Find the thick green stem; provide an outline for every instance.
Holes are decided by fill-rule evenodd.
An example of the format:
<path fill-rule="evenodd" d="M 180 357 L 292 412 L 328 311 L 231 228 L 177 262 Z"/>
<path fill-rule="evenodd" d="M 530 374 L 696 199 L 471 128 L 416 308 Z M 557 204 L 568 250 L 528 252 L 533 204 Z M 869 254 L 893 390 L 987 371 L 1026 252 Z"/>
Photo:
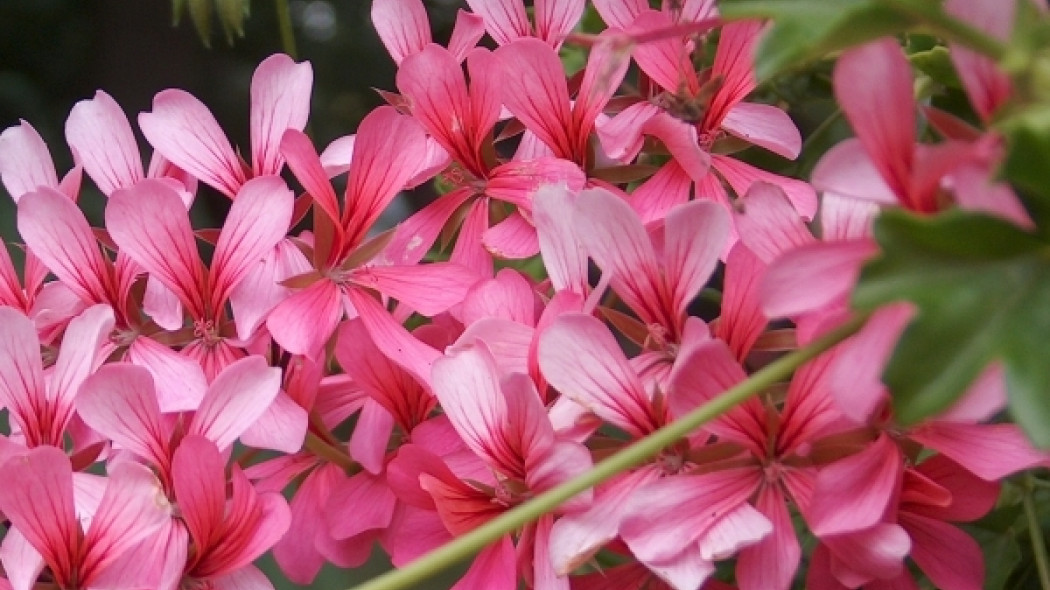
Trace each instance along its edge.
<path fill-rule="evenodd" d="M 866 319 L 866 314 L 855 318 L 811 343 L 807 346 L 784 356 L 755 373 L 751 377 L 683 417 L 638 441 L 599 463 L 592 469 L 504 513 L 483 525 L 427 554 L 402 569 L 393 570 L 356 587 L 352 590 L 400 590 L 409 588 L 447 568 L 474 555 L 487 545 L 552 511 L 577 494 L 645 462 L 668 446 L 685 437 L 697 428 L 721 415 L 774 384 L 788 377 L 799 367 L 858 331 Z"/>
<path fill-rule="evenodd" d="M 355 473 L 359 468 L 358 464 L 347 454 L 341 450 L 331 445 L 312 432 L 308 431 L 304 442 L 304 447 L 315 455 L 342 468 L 349 473 Z"/>
<path fill-rule="evenodd" d="M 281 40 L 283 51 L 294 60 L 299 60 L 289 4 L 288 0 L 275 0 L 275 5 Z"/>
<path fill-rule="evenodd" d="M 1035 483 L 1032 474 L 1027 474 L 1024 489 L 1023 504 L 1027 519 L 1033 554 L 1042 590 L 1050 590 L 1050 562 L 1047 555 L 1047 547 L 1034 501 Z"/>

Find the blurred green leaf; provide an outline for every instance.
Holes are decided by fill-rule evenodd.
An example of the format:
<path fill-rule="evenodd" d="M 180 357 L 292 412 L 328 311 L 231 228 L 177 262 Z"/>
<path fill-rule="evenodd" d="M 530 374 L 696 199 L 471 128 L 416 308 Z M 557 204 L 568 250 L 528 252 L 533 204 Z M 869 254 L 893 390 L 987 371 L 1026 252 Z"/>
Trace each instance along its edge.
<path fill-rule="evenodd" d="M 1024 192 L 1027 197 L 1041 199 L 1044 208 L 1050 208 L 1050 183 L 1047 182 L 1046 163 L 1050 161 L 1050 106 L 1038 105 L 1024 110 L 1003 121 L 1000 126 L 1007 140 L 1007 153 L 1001 169 L 1001 174 Z M 1037 207 L 1035 213 L 1040 213 L 1043 208 Z"/>
<path fill-rule="evenodd" d="M 865 310 L 896 301 L 911 301 L 919 311 L 902 336 L 882 377 L 893 393 L 897 417 L 904 423 L 911 423 L 942 410 L 956 400 L 991 361 L 999 359 L 1005 364 L 1010 407 L 1016 420 L 1038 446 L 1050 447 L 1050 363 L 1046 362 L 1045 343 L 1050 330 L 1050 245 L 998 218 L 957 210 L 932 217 L 919 217 L 903 211 L 885 211 L 875 224 L 875 235 L 883 253 L 865 267 L 854 295 L 854 304 Z"/>
<path fill-rule="evenodd" d="M 213 0 L 188 0 L 188 5 L 190 16 L 199 35 L 204 46 L 210 48 L 211 26 L 213 7 Z"/>
<path fill-rule="evenodd" d="M 786 69 L 823 56 L 830 52 L 861 44 L 883 36 L 894 35 L 916 25 L 913 17 L 881 0 L 740 0 L 720 4 L 720 14 L 726 19 L 765 18 L 773 19 L 774 24 L 761 41 L 756 58 L 756 76 L 761 82 Z"/>
<path fill-rule="evenodd" d="M 951 88 L 961 88 L 962 85 L 951 59 L 948 49 L 942 45 L 931 49 L 913 53 L 908 56 L 910 63 L 938 83 Z"/>

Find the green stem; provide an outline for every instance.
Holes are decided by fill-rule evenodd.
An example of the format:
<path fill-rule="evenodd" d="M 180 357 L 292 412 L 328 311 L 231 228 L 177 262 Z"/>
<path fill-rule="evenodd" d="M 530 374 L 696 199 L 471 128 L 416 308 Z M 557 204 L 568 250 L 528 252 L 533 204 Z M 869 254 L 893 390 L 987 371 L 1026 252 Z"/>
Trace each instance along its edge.
<path fill-rule="evenodd" d="M 572 497 L 646 461 L 668 446 L 685 437 L 692 431 L 789 376 L 799 367 L 858 331 L 868 317 L 862 314 L 804 347 L 782 357 L 753 374 L 750 378 L 725 392 L 689 414 L 656 431 L 597 464 L 594 468 L 504 513 L 481 526 L 425 555 L 404 568 L 390 571 L 358 586 L 352 590 L 399 590 L 411 587 L 447 568 L 474 555 L 489 544 L 552 511 Z"/>
<path fill-rule="evenodd" d="M 295 38 L 290 9 L 288 0 L 275 0 L 275 5 L 281 40 L 283 51 L 294 60 L 298 61 L 298 55 Z"/>
<path fill-rule="evenodd" d="M 304 443 L 304 447 L 315 455 L 323 459 L 340 467 L 349 473 L 355 473 L 359 468 L 358 464 L 347 454 L 340 449 L 331 445 L 312 432 L 308 431 Z"/>
<path fill-rule="evenodd" d="M 1035 484 L 1032 474 L 1026 474 L 1025 479 L 1025 492 L 1023 496 L 1023 504 L 1027 520 L 1034 558 L 1042 590 L 1050 590 L 1050 560 L 1047 555 L 1047 548 L 1034 500 L 1034 492 Z"/>
<path fill-rule="evenodd" d="M 883 0 L 886 4 L 918 21 L 929 32 L 947 41 L 958 43 L 997 61 L 1003 58 L 1006 52 L 1006 46 L 1001 42 L 969 24 L 946 13 L 938 3 L 932 3 L 925 0 Z"/>

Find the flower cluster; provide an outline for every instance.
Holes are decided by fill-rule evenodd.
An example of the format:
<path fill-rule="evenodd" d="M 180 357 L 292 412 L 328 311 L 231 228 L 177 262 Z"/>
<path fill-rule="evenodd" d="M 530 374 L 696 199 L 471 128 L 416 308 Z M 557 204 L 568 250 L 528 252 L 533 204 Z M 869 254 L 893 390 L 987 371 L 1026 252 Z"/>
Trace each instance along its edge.
<path fill-rule="evenodd" d="M 881 40 L 844 52 L 833 71 L 835 95 L 857 136 L 829 150 L 807 182 L 765 171 L 735 156 L 753 147 L 793 160 L 803 147 L 798 128 L 780 107 L 747 101 L 756 85 L 751 56 L 765 29 L 760 21 L 721 22 L 713 0 L 593 2 L 608 28 L 596 36 L 573 35 L 584 0 L 537 1 L 529 13 L 520 0 L 469 0 L 446 47 L 433 43 L 422 0 L 374 0 L 371 16 L 398 69 L 396 90 L 348 136 L 319 151 L 305 133 L 312 85 L 311 65 L 277 54 L 260 63 L 251 84 L 251 146 L 236 151 L 206 107 L 186 92 L 165 89 L 136 121 L 153 154 L 146 168 L 129 119 L 104 91 L 72 108 L 65 135 L 77 165 L 60 179 L 41 137 L 25 122 L 0 134 L 0 176 L 16 207 L 25 265 L 17 270 L 6 248 L 0 250 L 0 401 L 12 433 L 0 437 L 1 588 L 28 590 L 41 581 L 63 588 L 272 589 L 253 561 L 269 550 L 290 580 L 308 585 L 326 561 L 348 569 L 363 564 L 377 542 L 398 567 L 587 470 L 596 462 L 702 406 L 787 350 L 804 346 L 853 317 L 848 298 L 864 262 L 878 252 L 871 221 L 887 206 L 926 214 L 955 207 L 989 212 L 1023 228 L 1033 223 L 1010 188 L 991 180 L 1001 152 L 999 137 L 927 107 L 923 114 L 944 140 L 919 144 L 911 69 L 896 39 Z M 953 523 L 977 520 L 992 508 L 1004 476 L 1049 462 L 1011 423 L 990 423 L 1005 404 L 1003 369 L 994 363 L 950 410 L 914 426 L 899 426 L 880 374 L 914 308 L 900 303 L 879 309 L 857 335 L 803 365 L 789 380 L 734 408 L 640 466 L 620 474 L 483 549 L 456 587 L 463 589 L 674 588 L 788 589 L 804 556 L 799 531 L 816 540 L 806 558 L 808 588 L 911 588 L 918 570 L 944 590 L 980 589 L 984 563 L 978 544 Z M 990 61 L 957 47 L 951 53 L 977 113 L 986 122 L 1010 96 L 1009 83 Z M 399 192 L 437 179 L 446 191 L 385 234 L 372 228 Z M 222 228 L 193 228 L 189 213 L 202 182 L 230 201 Z M 77 203 L 84 174 L 106 198 L 104 226 L 93 228 Z M 583 70 L 566 75 L 558 51 L 569 40 L 589 47 Z M 711 294 L 720 302 L 715 315 L 702 317 L 690 305 Z M 949 1 L 964 19 L 982 2 Z"/>

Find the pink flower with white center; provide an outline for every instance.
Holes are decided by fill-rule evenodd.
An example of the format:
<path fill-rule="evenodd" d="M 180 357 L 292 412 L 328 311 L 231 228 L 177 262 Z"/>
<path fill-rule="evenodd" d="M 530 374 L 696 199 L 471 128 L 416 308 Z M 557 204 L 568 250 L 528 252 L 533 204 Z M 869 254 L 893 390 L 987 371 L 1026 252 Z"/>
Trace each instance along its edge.
<path fill-rule="evenodd" d="M 106 305 L 96 305 L 85 311 L 68 325 L 50 375 L 45 374 L 37 332 L 32 322 L 18 311 L 8 307 L 0 307 L 0 406 L 8 410 L 13 423 L 27 447 L 54 446 L 62 450 L 67 427 L 74 414 L 74 403 L 82 383 L 96 370 L 103 360 L 102 353 L 114 324 L 113 311 Z"/>
<path fill-rule="evenodd" d="M 143 134 L 156 151 L 169 161 L 232 199 L 236 197 L 242 187 L 250 178 L 279 174 L 285 162 L 279 148 L 282 135 L 288 129 L 302 130 L 308 120 L 313 73 L 310 63 L 295 63 L 288 55 L 276 54 L 262 61 L 252 77 L 250 126 L 251 140 L 251 165 L 243 162 L 208 109 L 196 98 L 182 90 L 170 89 L 157 94 L 153 102 L 153 110 L 139 114 L 139 124 Z"/>
<path fill-rule="evenodd" d="M 124 463 L 111 466 L 103 495 L 92 513 L 78 513 L 79 501 L 75 501 L 74 475 L 69 460 L 61 450 L 44 445 L 0 464 L 0 479 L 8 483 L 0 487 L 0 509 L 11 522 L 0 551 L 0 559 L 13 590 L 31 590 L 45 566 L 52 582 L 64 590 L 125 588 L 146 580 L 131 579 L 118 561 L 123 555 L 162 527 L 170 519 L 171 509 L 156 478 L 146 467 L 132 463 Z"/>

